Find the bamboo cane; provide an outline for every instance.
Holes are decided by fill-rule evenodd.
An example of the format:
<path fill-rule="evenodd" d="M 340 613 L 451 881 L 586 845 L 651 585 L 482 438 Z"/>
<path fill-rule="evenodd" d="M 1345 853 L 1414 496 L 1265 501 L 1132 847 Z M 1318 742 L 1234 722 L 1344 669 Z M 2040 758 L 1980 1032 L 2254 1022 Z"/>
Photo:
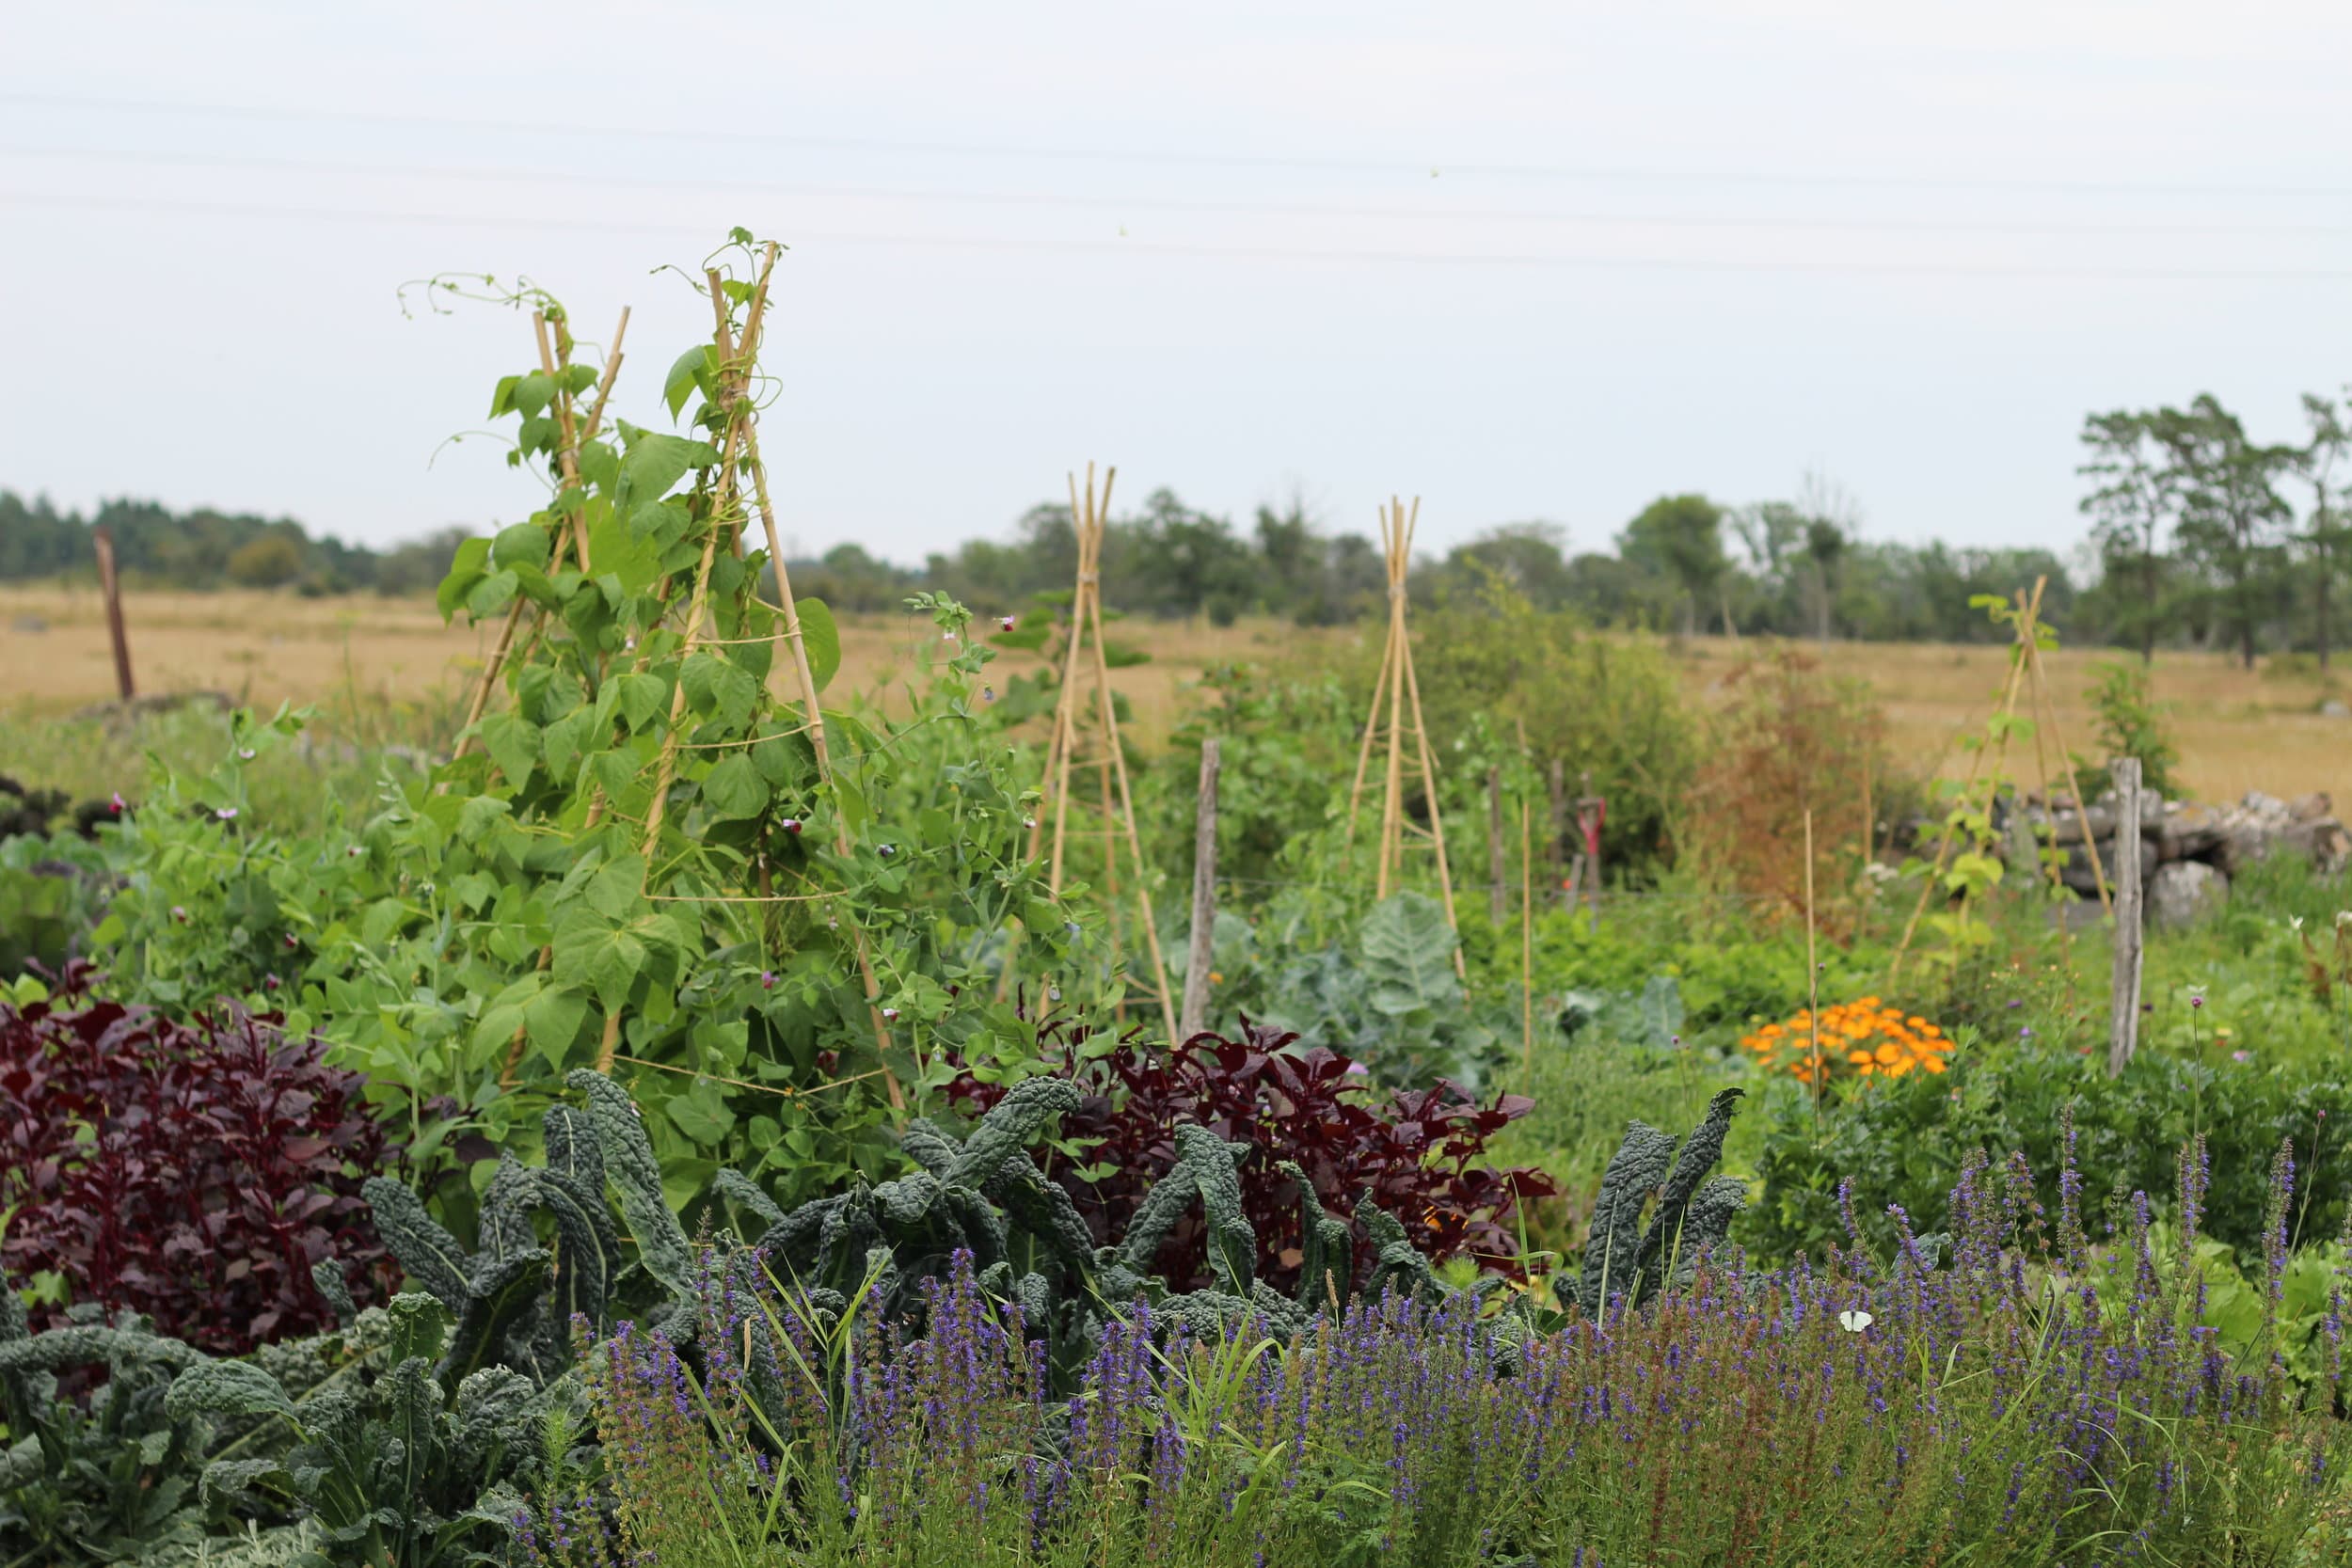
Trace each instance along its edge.
<path fill-rule="evenodd" d="M 1820 1026 L 1819 981 L 1820 968 L 1817 956 L 1813 857 L 1813 816 L 1808 808 L 1804 814 L 1805 909 L 1808 967 L 1808 1019 L 1810 1037 L 1812 1106 L 1817 1136 L 1820 1127 L 1823 1079 Z"/>
<path fill-rule="evenodd" d="M 818 692 L 807 654 L 804 632 L 789 580 L 754 422 L 745 415 L 745 466 L 775 574 L 779 604 L 785 612 L 782 640 L 788 642 L 804 703 L 805 721 L 820 779 L 830 784 L 833 769 Z M 891 1037 L 879 1005 L 880 989 L 864 929 L 851 912 L 852 946 L 868 1008 L 888 1100 L 894 1110 L 904 1110 L 903 1090 L 885 1058 Z M 747 312 L 745 327 L 738 351 L 743 365 L 738 386 L 756 360 L 771 274 L 781 247 L 770 242 Z M 706 271 L 718 320 L 715 337 L 723 351 L 728 337 L 723 295 L 716 271 Z M 850 847 L 847 827 L 835 814 L 835 848 L 846 856 Z"/>
<path fill-rule="evenodd" d="M 511 609 L 470 699 L 463 729 L 469 732 L 486 708 L 488 698 L 512 649 L 514 634 L 527 606 L 519 597 Z M 596 438 L 623 357 L 622 346 L 630 316 L 630 308 L 623 307 L 588 421 L 580 437 L 580 444 Z M 560 567 L 566 540 L 559 532 L 550 562 Z M 469 733 L 462 736 L 453 756 L 465 756 L 475 737 Z M 587 556 L 583 546 L 580 555 L 582 571 L 587 570 Z M 565 477 L 576 478 L 569 470 Z"/>
<path fill-rule="evenodd" d="M 534 312 L 533 325 L 543 372 L 548 377 L 564 444 L 559 451 L 559 467 L 568 494 L 574 496 L 576 507 L 572 514 L 575 553 L 584 573 L 592 570 L 584 511 L 576 504 L 580 499 L 577 467 L 578 438 L 566 373 L 561 373 L 551 345 L 546 314 L 543 310 Z"/>
<path fill-rule="evenodd" d="M 1410 678 L 1409 649 L 1404 639 L 1405 588 L 1396 567 L 1403 538 L 1403 507 L 1393 497 L 1389 516 L 1384 518 L 1384 536 L 1388 545 L 1390 618 L 1390 639 L 1398 671 L 1390 687 L 1389 751 L 1375 897 L 1384 901 L 1390 892 L 1391 862 L 1398 856 L 1402 784 L 1404 693 Z"/>
<path fill-rule="evenodd" d="M 1118 735 L 1103 639 L 1099 586 L 1091 601 L 1094 633 L 1094 660 L 1097 675 L 1104 743 L 1109 752 L 1126 832 L 1137 878 L 1136 896 L 1168 1039 L 1177 1038 L 1177 1020 L 1150 896 L 1148 871 L 1134 814 L 1131 788 Z M 1099 562 L 1100 515 L 1095 530 Z M 1109 847 L 1115 860 L 1116 844 Z"/>

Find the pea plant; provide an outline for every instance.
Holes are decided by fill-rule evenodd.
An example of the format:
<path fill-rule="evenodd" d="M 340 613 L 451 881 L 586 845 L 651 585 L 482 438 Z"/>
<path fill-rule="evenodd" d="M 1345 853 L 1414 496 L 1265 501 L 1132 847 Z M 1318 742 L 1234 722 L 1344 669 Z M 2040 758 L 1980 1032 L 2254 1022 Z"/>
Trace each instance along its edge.
<path fill-rule="evenodd" d="M 993 712 L 971 610 L 943 594 L 908 601 L 939 633 L 905 703 L 824 705 L 842 654 L 834 618 L 818 599 L 794 599 L 781 556 L 755 423 L 771 383 L 757 365 L 777 249 L 738 230 L 702 271 L 714 330 L 670 366 L 661 393 L 673 431 L 604 419 L 620 356 L 583 363 L 564 305 L 536 287 L 486 293 L 534 316 L 541 362 L 496 384 L 490 417 L 547 496 L 531 518 L 463 546 L 437 594 L 442 612 L 503 628 L 455 755 L 426 779 L 387 787 L 366 820 L 299 842 L 247 832 L 234 809 L 240 768 L 299 727 L 295 717 L 240 723 L 237 753 L 210 780 L 162 780 L 121 834 L 168 840 L 132 859 L 156 870 L 119 900 L 115 931 L 133 973 L 157 994 L 264 989 L 294 1028 L 319 1028 L 346 1062 L 408 1097 L 424 1155 L 454 1128 L 521 1138 L 569 1069 L 593 1066 L 630 1084 L 679 1199 L 723 1162 L 755 1173 L 787 1199 L 896 1163 L 875 1132 L 951 1078 L 948 1063 L 1033 1056 L 1039 1006 L 1117 995 L 1101 926 L 1075 890 L 1057 901 L 1025 849 L 1037 793 Z M 479 280 L 435 279 L 432 297 L 486 296 Z"/>

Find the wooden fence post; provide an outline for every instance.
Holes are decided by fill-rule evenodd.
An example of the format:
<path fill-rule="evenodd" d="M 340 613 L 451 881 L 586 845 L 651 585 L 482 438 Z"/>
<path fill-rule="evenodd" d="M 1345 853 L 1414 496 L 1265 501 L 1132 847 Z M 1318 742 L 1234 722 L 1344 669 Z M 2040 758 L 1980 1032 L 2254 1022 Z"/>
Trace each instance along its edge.
<path fill-rule="evenodd" d="M 2141 764 L 2137 758 L 2122 758 L 2112 763 L 2111 773 L 2118 793 L 2114 901 L 2113 969 L 2108 1068 L 2110 1077 L 2119 1076 L 2136 1052 L 2140 1008 L 2143 932 L 2140 824 Z M 2079 799 L 2076 803 L 2088 837 L 2090 824 Z"/>
<path fill-rule="evenodd" d="M 93 531 L 93 536 L 111 642 L 119 699 L 128 704 L 135 694 L 113 547 L 109 531 L 101 526 Z"/>
<path fill-rule="evenodd" d="M 1214 940 L 1217 798 L 1220 748 L 1218 736 L 1211 736 L 1203 738 L 1196 818 L 1196 837 L 1190 941 L 1182 1002 L 1180 1037 L 1188 1039 L 1207 1026 Z"/>

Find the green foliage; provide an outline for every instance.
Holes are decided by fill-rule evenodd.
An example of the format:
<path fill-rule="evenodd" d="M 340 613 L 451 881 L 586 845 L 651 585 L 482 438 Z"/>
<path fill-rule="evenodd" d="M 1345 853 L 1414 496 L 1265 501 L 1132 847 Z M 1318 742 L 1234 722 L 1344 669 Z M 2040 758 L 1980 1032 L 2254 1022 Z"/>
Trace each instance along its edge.
<path fill-rule="evenodd" d="M 2328 1330 L 2333 1301 L 2352 1275 L 2352 1256 L 2342 1242 L 2332 1240 L 2293 1248 L 2280 1274 L 2275 1313 L 2267 1295 L 2259 1254 L 2243 1266 L 2237 1250 L 2207 1235 L 2194 1236 L 2184 1248 L 2178 1226 L 2160 1219 L 2150 1226 L 2148 1249 L 2159 1285 L 2169 1290 L 2185 1276 L 2196 1275 L 2202 1284 L 2199 1324 L 2214 1331 L 2215 1344 L 2233 1366 L 2256 1365 L 2275 1346 L 2293 1382 L 2305 1390 L 2325 1390 L 2337 1381 L 2336 1354 Z M 2119 1244 L 2098 1248 L 2090 1276 L 2100 1300 L 2111 1314 L 2132 1313 L 2140 1287 L 2133 1249 Z"/>
<path fill-rule="evenodd" d="M 1493 1074 L 1501 1044 L 1497 1005 L 1479 1005 L 1467 993 L 1453 967 L 1457 942 L 1436 899 L 1407 891 L 1375 905 L 1363 918 L 1356 941 L 1296 952 L 1294 935 L 1309 914 L 1296 903 L 1271 915 L 1257 928 L 1225 927 L 1216 951 L 1227 983 L 1218 990 L 1223 1003 L 1261 1022 L 1298 1034 L 1303 1049 L 1322 1045 L 1363 1060 L 1383 1082 L 1421 1086 L 1443 1076 L 1474 1090 Z"/>
<path fill-rule="evenodd" d="M 1343 805 L 1364 714 L 1337 679 L 1269 673 L 1252 666 L 1224 665 L 1203 672 L 1201 703 L 1172 734 L 1168 750 L 1136 777 L 1136 803 L 1143 841 L 1174 888 L 1184 886 L 1190 875 L 1200 741 L 1213 734 L 1219 742 L 1217 865 L 1227 902 L 1260 903 L 1263 885 L 1301 871 L 1291 847 L 1319 833 Z"/>
<path fill-rule="evenodd" d="M 2071 1108 L 2086 1213 L 2101 1215 L 2137 1192 L 2162 1196 L 2172 1190 L 2176 1151 L 2195 1134 L 2207 1138 L 2217 1171 L 2263 1170 L 2282 1138 L 2294 1140 L 2307 1167 L 2297 1199 L 2302 1239 L 2328 1237 L 2341 1225 L 2352 1192 L 2352 1165 L 2341 1131 L 2352 1122 L 2352 1085 L 2333 1072 L 2185 1060 L 2160 1050 L 2143 1050 L 2118 1079 L 2108 1079 L 2102 1057 L 2031 1039 L 1963 1044 L 1947 1075 L 1894 1078 L 1856 1090 L 1816 1128 L 1808 1104 L 1793 1085 L 1772 1084 L 1766 1104 L 1769 1124 L 1757 1165 L 1763 1187 L 1759 1204 L 1741 1227 L 1741 1239 L 1759 1258 L 1778 1259 L 1846 1243 L 1836 1193 L 1849 1177 L 1926 1223 L 1940 1214 L 1971 1150 L 2019 1149 L 2036 1171 L 2056 1172 L 2066 1163 L 2061 1126 Z M 2249 1256 L 2259 1256 L 2265 1198 L 2259 1183 L 2240 1180 L 2217 1185 L 2206 1199 L 2204 1234 Z M 1865 1214 L 1860 1221 L 1876 1244 L 1890 1241 L 1883 1216 Z M 2053 1213 L 2059 1196 L 2053 1186 L 2041 1195 Z"/>
<path fill-rule="evenodd" d="M 360 1314 L 345 1332 L 263 1348 L 253 1360 L 215 1360 L 125 1313 L 109 1324 L 78 1308 L 69 1323 L 31 1336 L 14 1293 L 0 1294 L 0 1560 L 14 1565 L 237 1559 L 238 1547 L 221 1551 L 220 1530 L 245 1529 L 247 1544 L 307 1568 L 410 1568 L 496 1560 L 522 1502 L 517 1484 L 571 1483 L 592 1456 L 572 1445 L 586 1417 L 578 1380 L 569 1372 L 541 1389 L 505 1367 L 472 1371 L 445 1399 L 433 1366 L 448 1366 L 449 1317 L 432 1297 L 415 1293 Z M 66 1391 L 66 1377 L 103 1368 L 106 1380 L 79 1399 Z M 298 1516 L 306 1527 L 298 1536 L 280 1527 Z"/>
<path fill-rule="evenodd" d="M 126 1313 L 108 1325 L 85 1310 L 65 1325 L 29 1336 L 24 1307 L 12 1291 L 0 1291 L 0 1561 L 66 1565 L 112 1562 L 131 1558 L 161 1539 L 197 1534 L 201 1525 L 192 1473 L 200 1447 L 190 1423 L 166 1410 L 166 1393 L 177 1372 L 204 1359 L 180 1341 L 156 1337 L 142 1320 Z M 60 1375 L 103 1367 L 107 1380 L 82 1403 L 60 1392 Z"/>
<path fill-rule="evenodd" d="M 1669 863 L 1699 752 L 1697 730 L 1666 652 L 1655 641 L 1592 635 L 1567 611 L 1543 611 L 1500 579 L 1490 577 L 1475 588 L 1415 610 L 1415 665 L 1422 707 L 1439 761 L 1448 820 L 1457 824 L 1483 817 L 1486 768 L 1456 762 L 1476 729 L 1489 737 L 1481 751 L 1496 751 L 1492 736 L 1526 737 L 1509 751 L 1543 775 L 1557 758 L 1571 797 L 1590 791 L 1608 800 L 1601 851 L 1612 880 L 1648 880 Z M 1367 702 L 1374 673 L 1369 652 L 1354 684 Z"/>
<path fill-rule="evenodd" d="M 424 1201 L 398 1181 L 373 1178 L 365 1188 L 378 1233 L 409 1277 L 450 1314 L 453 1323 L 444 1358 L 432 1371 L 442 1382 L 460 1381 L 487 1367 L 502 1367 L 547 1386 L 572 1368 L 575 1324 L 600 1332 L 626 1305 L 652 1307 L 649 1322 L 667 1322 L 693 1293 L 695 1266 L 692 1250 L 665 1196 L 661 1173 L 640 1113 L 625 1090 L 593 1071 L 576 1070 L 570 1085 L 586 1099 L 586 1112 L 565 1104 L 550 1105 L 542 1119 L 543 1165 L 530 1166 L 501 1152 L 477 1207 L 475 1247 L 469 1250 L 430 1215 Z M 636 1257 L 626 1257 L 608 1192 L 616 1196 Z"/>
<path fill-rule="evenodd" d="M 518 1483 L 552 1481 L 587 1458 L 565 1445 L 585 1414 L 584 1395 L 571 1373 L 543 1386 L 506 1366 L 474 1369 L 446 1392 L 437 1372 L 465 1359 L 443 1305 L 428 1294 L 396 1296 L 389 1307 L 389 1341 L 373 1376 L 320 1386 L 298 1404 L 278 1380 L 251 1362 L 210 1362 L 188 1370 L 173 1383 L 165 1403 L 173 1419 L 262 1420 L 264 1429 L 281 1426 L 292 1441 L 281 1452 L 252 1458 L 216 1458 L 202 1471 L 202 1488 L 211 1505 L 299 1511 L 322 1537 L 326 1560 L 375 1568 L 420 1568 L 496 1560 L 524 1506 Z"/>
<path fill-rule="evenodd" d="M 1746 1203 L 1746 1183 L 1730 1177 L 1708 1178 L 1723 1155 L 1725 1138 L 1743 1090 L 1730 1087 L 1712 1097 L 1705 1117 L 1677 1150 L 1673 1137 L 1639 1120 L 1631 1123 L 1602 1178 L 1580 1272 L 1572 1286 L 1562 1286 L 1574 1305 L 1598 1318 L 1616 1299 L 1636 1307 L 1686 1281 L 1724 1244 L 1731 1223 Z"/>
<path fill-rule="evenodd" d="M 82 838 L 20 836 L 0 840 L 0 978 L 14 977 L 34 960 L 55 972 L 82 951 L 89 928 L 96 924 L 104 900 L 103 854 L 97 846 Z"/>
<path fill-rule="evenodd" d="M 981 1290 L 1021 1308 L 1026 1334 L 1044 1341 L 1057 1378 L 1067 1379 L 1092 1354 L 1105 1329 L 1133 1301 L 1149 1301 L 1163 1320 L 1212 1334 L 1254 1313 L 1276 1333 L 1299 1333 L 1329 1303 L 1375 1298 L 1387 1288 L 1435 1297 L 1442 1288 L 1398 1222 L 1363 1196 L 1355 1216 L 1373 1238 L 1376 1265 L 1365 1279 L 1352 1282 L 1348 1226 L 1317 1206 L 1311 1183 L 1300 1181 L 1304 1236 L 1311 1251 L 1295 1299 L 1286 1299 L 1255 1277 L 1256 1236 L 1244 1207 L 1237 1166 L 1248 1145 L 1230 1145 L 1200 1126 L 1176 1128 L 1177 1164 L 1149 1191 L 1123 1235 L 1098 1248 L 1066 1190 L 1046 1178 L 1026 1149 L 1079 1103 L 1079 1090 L 1066 1079 L 1037 1076 L 1017 1085 L 959 1141 L 950 1129 L 921 1117 L 908 1124 L 901 1143 L 919 1169 L 908 1176 L 781 1212 L 740 1179 L 721 1183 L 721 1196 L 765 1227 L 756 1243 L 771 1268 L 815 1309 L 837 1317 L 858 1307 L 882 1323 L 919 1318 L 929 1299 L 925 1283 L 948 1277 L 956 1255 L 968 1252 Z M 1153 1261 L 1173 1227 L 1197 1203 L 1206 1223 L 1213 1287 L 1175 1293 L 1152 1273 Z"/>
<path fill-rule="evenodd" d="M 2106 661 L 2098 666 L 2099 677 L 2090 693 L 2103 755 L 2096 760 L 2075 759 L 2078 782 L 2091 798 L 2111 785 L 2106 762 L 2113 758 L 2136 757 L 2141 762 L 2142 787 L 2168 799 L 2178 795 L 2181 785 L 2175 772 L 2180 755 L 2170 737 L 2163 706 L 2154 700 L 2147 668 L 2119 661 Z"/>
<path fill-rule="evenodd" d="M 949 1048 L 975 1061 L 1032 1049 L 1013 1008 L 949 1004 L 993 989 L 1005 927 L 1021 925 L 1024 974 L 1088 979 L 1073 1004 L 1113 989 L 1097 920 L 1057 903 L 1026 856 L 1028 782 L 979 690 L 992 648 L 967 637 L 970 612 L 942 594 L 922 603 L 953 655 L 926 669 L 906 718 L 782 702 L 770 688 L 793 663 L 781 617 L 755 591 L 767 562 L 744 538 L 743 478 L 719 456 L 745 442 L 754 404 L 726 390 L 733 372 L 691 354 L 673 387 L 689 436 L 617 424 L 617 437 L 581 441 L 575 480 L 559 456 L 558 407 L 583 379 L 561 333 L 558 375 L 507 377 L 492 402 L 549 498 L 532 518 L 460 548 L 439 596 L 448 614 L 527 620 L 497 701 L 432 777 L 388 783 L 364 811 L 310 832 L 273 832 L 249 820 L 244 792 L 255 768 L 299 738 L 298 716 L 238 722 L 230 759 L 206 777 L 162 771 L 115 852 L 130 880 L 98 934 L 122 993 L 168 1007 L 224 993 L 272 1002 L 405 1104 L 428 1161 L 453 1130 L 439 1102 L 501 1143 L 588 1064 L 628 1064 L 672 1203 L 683 1203 L 720 1164 L 739 1165 L 789 1200 L 887 1171 L 895 1157 L 878 1132 L 904 1088 L 921 1092 Z M 818 684 L 839 660 L 832 617 L 811 600 L 801 605 L 801 633 Z M 584 531 L 592 573 L 565 553 Z"/>

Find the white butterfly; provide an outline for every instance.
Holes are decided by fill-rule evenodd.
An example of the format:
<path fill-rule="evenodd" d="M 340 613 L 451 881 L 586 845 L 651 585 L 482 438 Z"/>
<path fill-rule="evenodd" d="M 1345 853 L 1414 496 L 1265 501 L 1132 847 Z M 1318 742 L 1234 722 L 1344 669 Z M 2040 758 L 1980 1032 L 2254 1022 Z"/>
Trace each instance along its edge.
<path fill-rule="evenodd" d="M 1844 1310 L 1839 1313 L 1838 1320 L 1842 1327 L 1850 1333 L 1860 1333 L 1868 1327 L 1875 1320 L 1870 1312 L 1859 1310 Z"/>

